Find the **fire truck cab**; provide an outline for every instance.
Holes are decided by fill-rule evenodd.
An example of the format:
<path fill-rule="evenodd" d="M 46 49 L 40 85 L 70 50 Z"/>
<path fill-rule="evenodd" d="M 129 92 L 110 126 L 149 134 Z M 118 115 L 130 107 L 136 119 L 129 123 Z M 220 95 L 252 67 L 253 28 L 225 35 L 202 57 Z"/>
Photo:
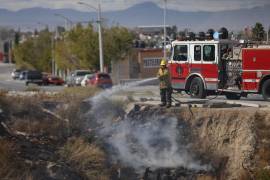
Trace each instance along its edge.
<path fill-rule="evenodd" d="M 238 43 L 240 42 L 223 39 L 221 40 L 191 41 L 176 41 L 172 42 L 172 54 L 168 64 L 171 76 L 171 80 L 173 89 L 179 91 L 185 91 L 193 98 L 204 98 L 208 95 L 225 95 L 229 99 L 239 99 L 243 96 L 246 97 L 249 93 L 258 94 L 262 94 L 265 100 L 270 101 L 270 49 L 252 48 L 247 48 L 245 44 Z"/>

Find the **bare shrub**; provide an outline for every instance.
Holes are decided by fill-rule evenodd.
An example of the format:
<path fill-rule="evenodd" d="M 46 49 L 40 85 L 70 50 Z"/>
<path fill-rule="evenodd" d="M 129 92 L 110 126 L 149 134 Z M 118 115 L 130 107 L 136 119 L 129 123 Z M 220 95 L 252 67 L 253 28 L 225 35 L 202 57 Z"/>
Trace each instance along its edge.
<path fill-rule="evenodd" d="M 92 144 L 90 144 L 83 139 L 81 138 L 70 138 L 60 151 L 60 155 L 73 167 L 87 176 L 87 178 L 92 180 L 109 179 L 107 173 L 107 171 L 105 165 L 106 158 L 104 153 L 101 149 L 96 146 Z"/>
<path fill-rule="evenodd" d="M 70 120 L 69 121 L 69 129 L 71 134 L 78 133 L 79 133 L 84 129 L 85 125 L 85 121 L 81 116 L 84 112 L 89 110 L 90 107 L 88 103 L 84 102 L 84 101 L 93 96 L 100 91 L 99 89 L 92 87 L 69 87 L 71 88 L 66 88 L 61 92 L 57 95 L 57 99 L 64 103 L 64 107 L 63 105 L 62 108 L 58 109 L 57 114 L 59 114 L 62 118 Z"/>

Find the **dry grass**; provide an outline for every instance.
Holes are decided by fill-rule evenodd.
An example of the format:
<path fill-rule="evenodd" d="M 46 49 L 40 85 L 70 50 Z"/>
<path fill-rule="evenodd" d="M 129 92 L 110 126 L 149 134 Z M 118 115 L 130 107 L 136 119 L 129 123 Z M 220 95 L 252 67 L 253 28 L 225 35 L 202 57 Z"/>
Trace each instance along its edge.
<path fill-rule="evenodd" d="M 101 90 L 94 87 L 67 87 L 57 95 L 57 99 L 58 98 L 61 100 L 66 100 L 68 102 L 75 101 L 73 100 L 80 101 L 81 101 L 88 98 L 93 96 Z"/>
<path fill-rule="evenodd" d="M 25 91 L 38 92 L 41 90 L 39 86 L 34 84 L 32 84 L 28 85 L 28 86 L 25 90 Z"/>
<path fill-rule="evenodd" d="M 5 114 L 10 118 L 8 122 L 12 129 L 30 134 L 47 134 L 55 136 L 62 136 L 68 133 L 79 132 L 83 129 L 84 125 L 84 121 L 80 117 L 81 112 L 83 107 L 82 102 L 83 100 L 92 96 L 100 90 L 93 88 L 71 87 L 73 88 L 66 88 L 61 92 L 57 94 L 49 95 L 45 94 L 41 92 L 36 94 L 32 96 L 7 96 L 4 91 L 0 97 L 0 108 L 4 110 Z M 42 101 L 51 102 L 59 102 L 63 104 L 63 106 L 57 109 L 56 114 L 63 119 L 61 120 L 57 119 L 47 114 L 42 111 Z M 70 120 L 68 122 L 64 120 Z"/>
<path fill-rule="evenodd" d="M 15 123 L 10 124 L 10 128 L 11 128 L 14 130 L 25 133 L 31 135 L 39 135 L 39 136 L 43 135 L 52 137 L 57 138 L 64 138 L 68 133 L 67 129 L 68 127 L 68 123 L 60 120 L 52 119 L 38 120 L 36 119 L 27 118 L 23 119 L 18 119 L 13 122 Z"/>
<path fill-rule="evenodd" d="M 29 172 L 30 172 L 30 169 L 20 160 L 18 160 L 18 158 L 15 152 L 15 144 L 9 141 L 4 139 L 0 139 L 0 145 L 1 143 L 0 150 L 0 178 L 4 180 L 11 180 L 30 179 L 31 176 Z"/>
<path fill-rule="evenodd" d="M 88 104 L 83 102 L 85 100 L 93 96 L 99 92 L 101 90 L 93 87 L 69 87 L 71 88 L 66 88 L 61 92 L 57 95 L 56 99 L 60 101 L 64 102 L 65 106 L 64 106 L 57 111 L 58 114 L 65 119 L 69 119 L 69 129 L 71 133 L 79 133 L 84 129 L 85 125 L 85 121 L 81 118 L 81 114 L 82 114 L 87 110 L 90 108 Z"/>
<path fill-rule="evenodd" d="M 8 125 L 12 130 L 21 132 L 32 135 L 44 135 L 58 137 L 63 137 L 66 133 L 67 126 L 67 122 L 63 120 L 58 119 L 47 113 L 43 111 L 41 104 L 43 97 L 34 96 L 32 97 L 3 97 L 0 103 L 0 108 L 2 108 L 8 119 L 5 120 Z"/>
<path fill-rule="evenodd" d="M 270 170 L 264 168 L 270 166 L 270 150 L 269 152 L 270 146 L 270 130 L 269 132 L 270 124 L 270 115 L 269 111 L 260 111 L 255 114 L 256 124 L 257 144 L 256 160 L 257 158 L 257 166 L 255 172 L 255 179 L 262 180 L 270 180 Z"/>
<path fill-rule="evenodd" d="M 64 146 L 59 152 L 61 156 L 62 157 L 70 164 L 80 172 L 81 172 L 86 175 L 87 178 L 93 180 L 105 180 L 109 179 L 107 173 L 105 165 L 106 158 L 104 153 L 101 149 L 96 146 L 92 144 L 90 144 L 83 139 L 81 138 L 70 138 Z"/>
<path fill-rule="evenodd" d="M 9 91 L 5 90 L 0 89 L 0 98 L 6 96 L 6 95 L 8 92 Z"/>
<path fill-rule="evenodd" d="M 268 169 L 258 169 L 255 173 L 255 179 L 258 180 L 270 180 L 270 170 Z"/>
<path fill-rule="evenodd" d="M 31 96 L 7 96 L 6 92 L 0 93 L 0 109 L 3 109 L 5 117 L 4 121 L 13 131 L 22 132 L 26 134 L 35 136 L 37 135 L 46 138 L 56 138 L 58 147 L 64 145 L 60 152 L 61 157 L 74 169 L 87 179 L 96 180 L 108 180 L 107 171 L 105 165 L 106 158 L 104 153 L 96 146 L 90 144 L 81 138 L 72 138 L 67 141 L 67 137 L 71 136 L 75 131 L 68 131 L 71 129 L 81 130 L 83 126 L 83 121 L 80 117 L 81 109 L 83 100 L 94 95 L 99 90 L 92 88 L 66 88 L 64 91 L 52 96 L 41 93 Z M 29 180 L 33 179 L 32 172 L 25 164 L 24 159 L 17 154 L 18 148 L 16 149 L 17 142 L 12 143 L 12 139 L 6 140 L 0 139 L 0 179 L 7 180 L 20 179 Z M 59 119 L 45 112 L 42 108 L 42 101 L 60 102 L 60 109 L 55 113 L 62 118 Z M 49 146 L 50 141 L 46 142 Z M 56 144 L 52 144 L 52 146 L 56 146 Z M 65 121 L 66 118 L 69 122 Z"/>

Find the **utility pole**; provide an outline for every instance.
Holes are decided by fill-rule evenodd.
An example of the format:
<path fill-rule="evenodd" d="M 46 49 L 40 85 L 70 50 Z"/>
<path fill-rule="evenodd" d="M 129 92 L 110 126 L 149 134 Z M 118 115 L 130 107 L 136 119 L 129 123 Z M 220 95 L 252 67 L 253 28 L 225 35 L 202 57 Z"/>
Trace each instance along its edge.
<path fill-rule="evenodd" d="M 65 30 L 67 31 L 73 28 L 73 21 L 68 18 L 65 16 L 61 14 L 56 13 L 53 15 L 63 18 L 65 21 Z"/>
<path fill-rule="evenodd" d="M 103 57 L 104 59 L 103 52 L 103 45 L 102 32 L 102 28 L 101 13 L 101 4 L 100 0 L 99 0 L 98 9 L 98 17 L 99 33 L 99 48 L 100 64 L 100 72 L 104 72 L 104 61 Z"/>
<path fill-rule="evenodd" d="M 268 26 L 267 33 L 267 44 L 269 44 L 269 36 L 270 26 Z"/>
<path fill-rule="evenodd" d="M 167 9 L 167 0 L 164 0 L 164 7 L 163 11 L 164 9 L 163 14 L 163 19 L 164 17 L 163 21 L 164 19 L 163 23 L 164 22 L 163 26 L 164 24 L 164 38 L 163 53 L 164 53 L 163 56 L 164 59 L 167 60 L 167 56 L 166 45 L 166 38 L 167 34 L 166 29 L 166 23 Z"/>
<path fill-rule="evenodd" d="M 12 48 L 13 50 L 12 45 L 12 41 L 10 38 L 8 41 L 8 55 L 10 65 L 12 62 Z"/>
<path fill-rule="evenodd" d="M 52 60 L 51 64 L 52 62 L 51 66 L 52 70 L 51 71 L 53 72 L 51 72 L 54 77 L 55 73 L 55 53 L 54 49 L 55 45 L 54 38 L 55 40 L 55 31 L 54 33 L 55 29 L 53 27 L 52 31 L 51 40 L 51 49 L 52 47 L 51 52 L 52 56 Z"/>
<path fill-rule="evenodd" d="M 101 0 L 99 0 L 98 5 L 98 7 L 93 6 L 87 3 L 81 1 L 77 3 L 83 5 L 84 5 L 92 9 L 96 10 L 98 14 L 98 18 L 97 22 L 98 24 L 99 40 L 99 51 L 100 67 L 100 72 L 104 72 L 104 63 L 103 46 L 103 41 L 102 30 L 102 26 L 101 9 Z"/>

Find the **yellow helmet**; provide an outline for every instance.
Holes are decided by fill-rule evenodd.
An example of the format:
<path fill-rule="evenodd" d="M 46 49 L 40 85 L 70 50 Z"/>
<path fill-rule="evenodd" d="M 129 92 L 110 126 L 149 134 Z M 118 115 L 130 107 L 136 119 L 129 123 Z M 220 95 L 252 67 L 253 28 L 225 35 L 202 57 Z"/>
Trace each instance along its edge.
<path fill-rule="evenodd" d="M 164 59 L 162 59 L 160 63 L 160 66 L 162 66 L 166 65 L 166 60 Z"/>

